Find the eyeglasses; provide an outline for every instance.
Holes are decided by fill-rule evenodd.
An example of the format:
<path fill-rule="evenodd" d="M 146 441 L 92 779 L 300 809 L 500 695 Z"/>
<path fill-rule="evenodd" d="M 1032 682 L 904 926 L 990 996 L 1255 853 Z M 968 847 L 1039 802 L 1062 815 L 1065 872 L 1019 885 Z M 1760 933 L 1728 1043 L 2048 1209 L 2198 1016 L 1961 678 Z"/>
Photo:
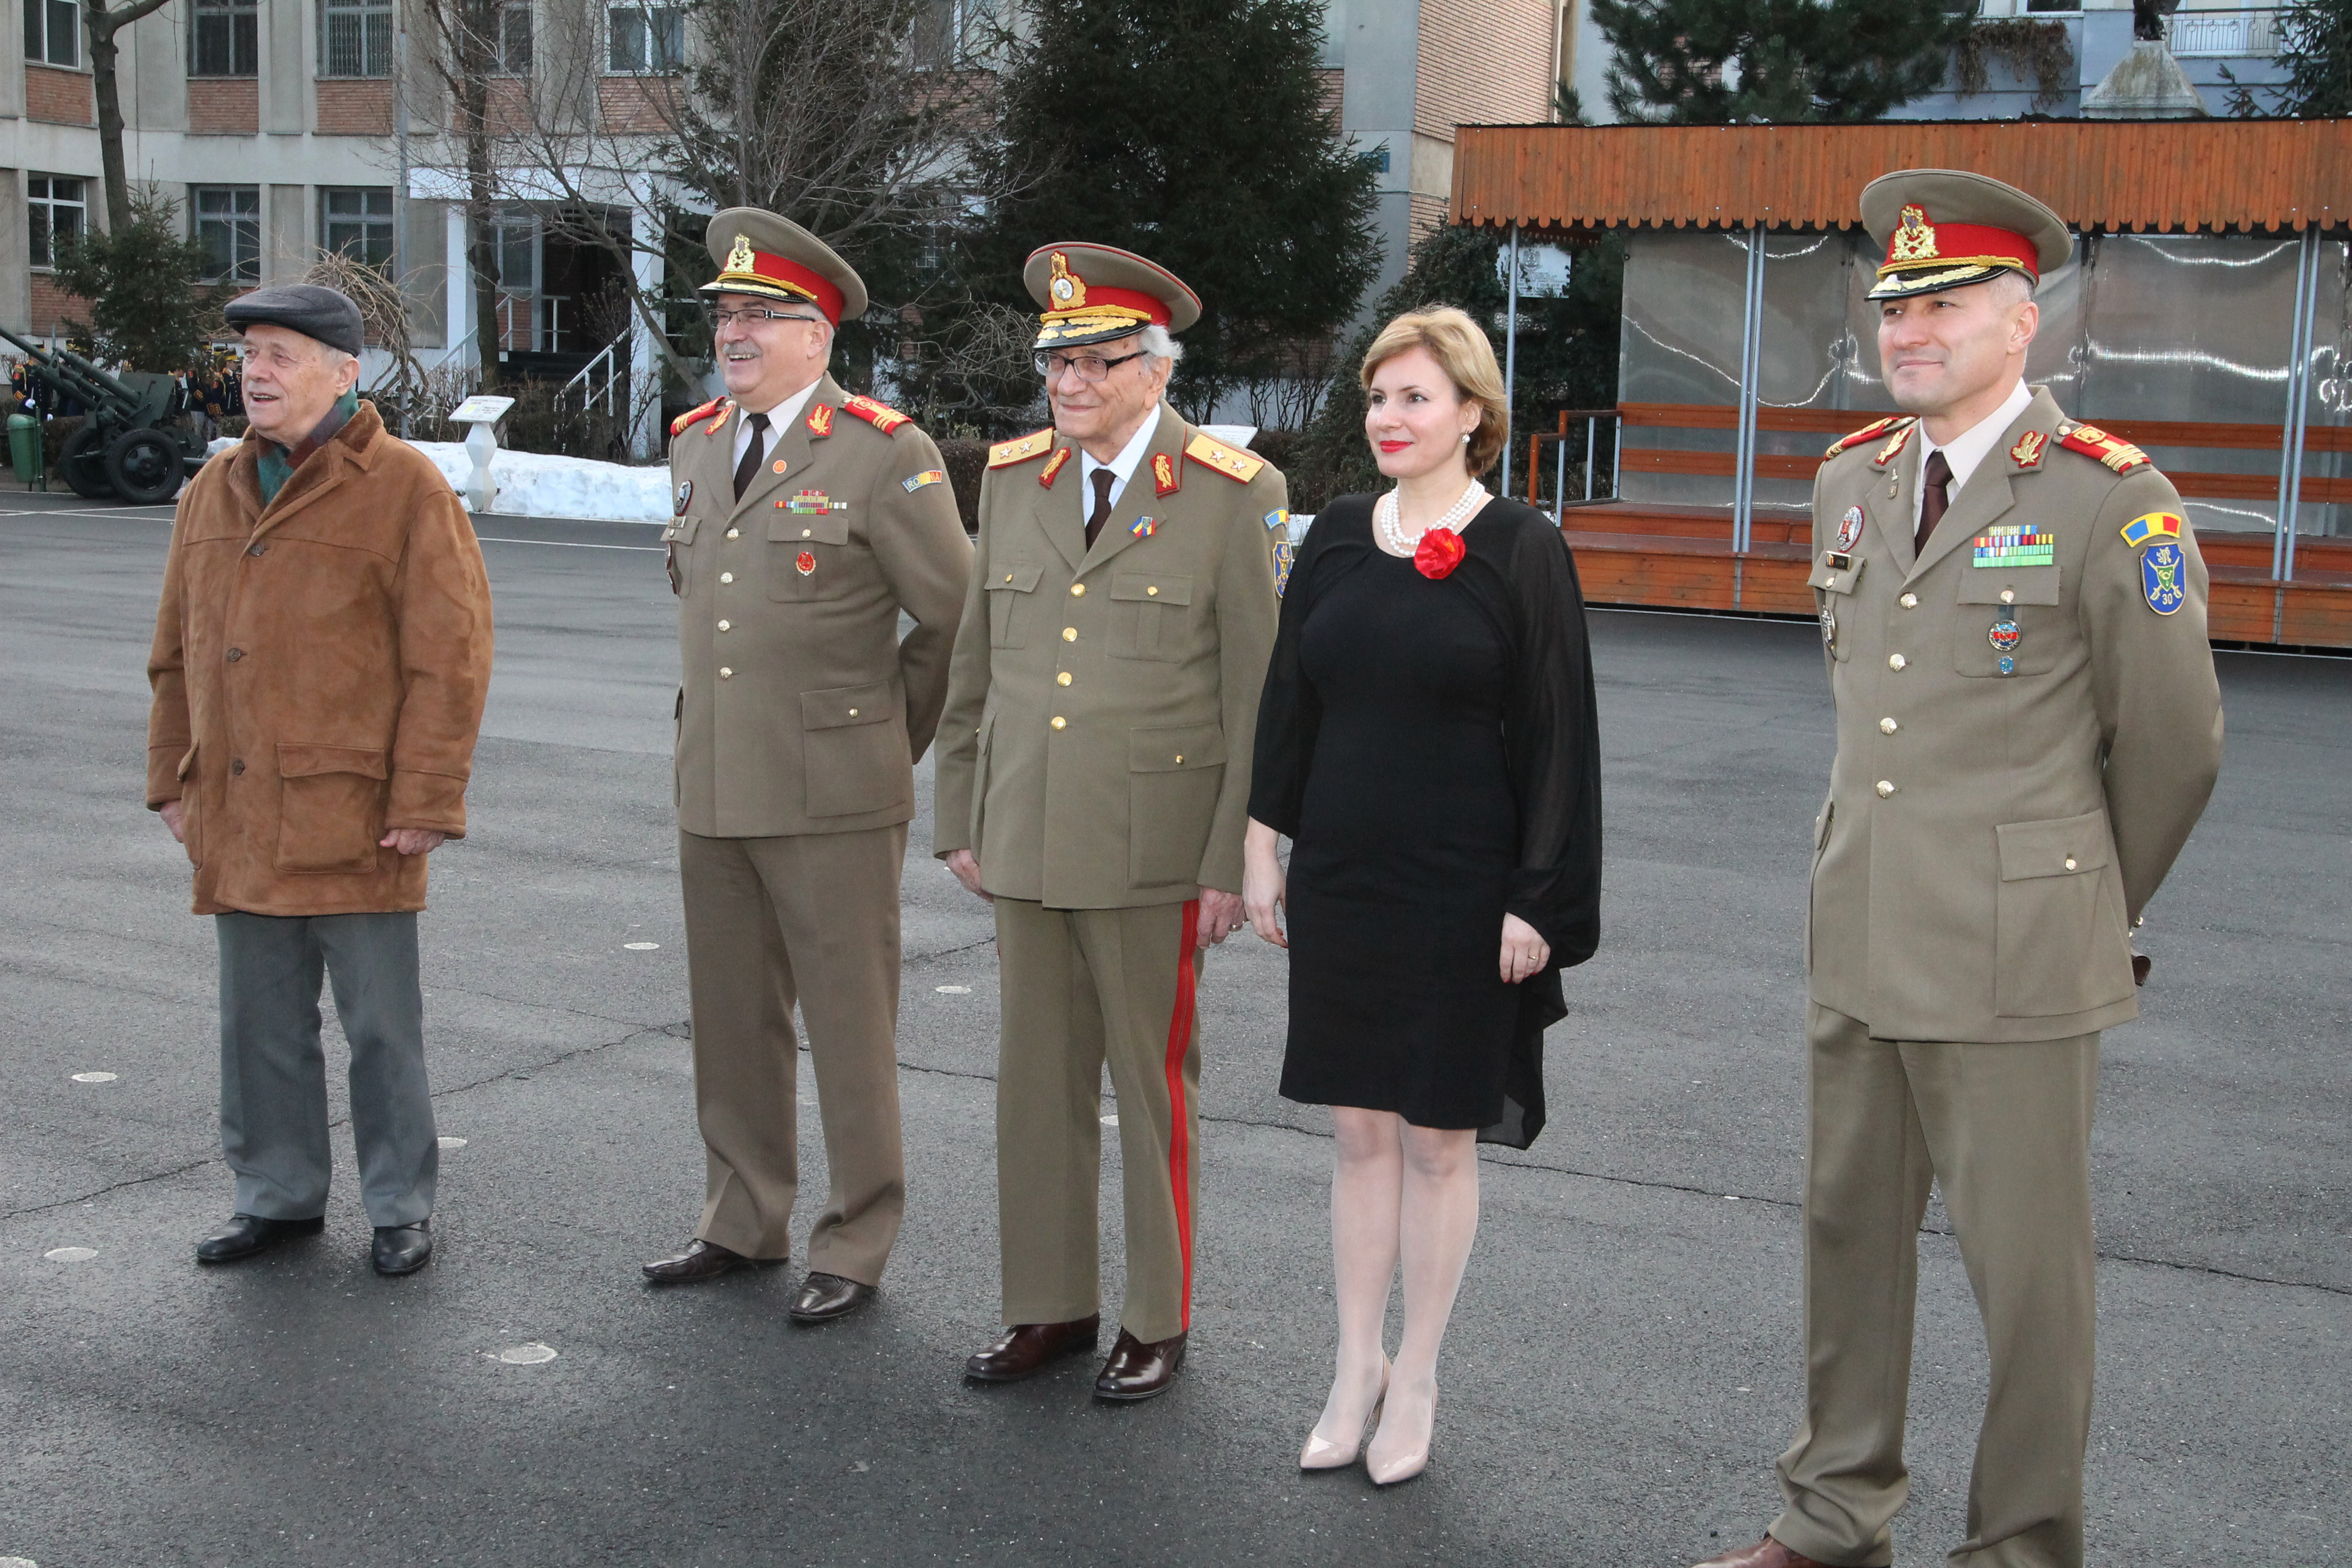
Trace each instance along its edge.
<path fill-rule="evenodd" d="M 1073 370 L 1083 383 L 1098 384 L 1104 381 L 1113 367 L 1144 356 L 1146 351 L 1139 351 L 1111 360 L 1097 355 L 1066 355 L 1042 352 L 1034 355 L 1034 363 L 1038 373 L 1049 384 L 1059 380 L 1065 369 Z"/>
<path fill-rule="evenodd" d="M 712 307 L 706 312 L 714 329 L 722 329 L 731 323 L 740 321 L 748 325 L 762 321 L 792 321 L 818 322 L 822 318 L 761 308 L 726 309 Z"/>

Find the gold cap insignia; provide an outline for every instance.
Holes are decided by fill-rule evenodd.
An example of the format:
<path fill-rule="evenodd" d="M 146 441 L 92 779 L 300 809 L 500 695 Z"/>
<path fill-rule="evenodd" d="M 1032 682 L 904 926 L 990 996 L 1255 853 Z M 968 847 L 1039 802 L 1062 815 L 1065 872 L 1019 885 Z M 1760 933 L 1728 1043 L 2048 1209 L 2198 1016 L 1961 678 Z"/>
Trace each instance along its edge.
<path fill-rule="evenodd" d="M 724 271 L 730 274 L 754 272 L 756 264 L 753 252 L 747 237 L 738 234 L 727 258 Z"/>
<path fill-rule="evenodd" d="M 1075 310 L 1084 306 L 1086 300 L 1086 287 L 1083 280 L 1068 269 L 1066 255 L 1056 251 L 1051 258 L 1051 272 L 1047 289 L 1056 311 Z"/>
<path fill-rule="evenodd" d="M 1935 226 L 1927 221 L 1925 210 L 1916 205 L 1906 205 L 1901 211 L 1899 226 L 1892 237 L 1888 258 L 1890 262 L 1906 262 L 1934 260 L 1939 257 Z"/>

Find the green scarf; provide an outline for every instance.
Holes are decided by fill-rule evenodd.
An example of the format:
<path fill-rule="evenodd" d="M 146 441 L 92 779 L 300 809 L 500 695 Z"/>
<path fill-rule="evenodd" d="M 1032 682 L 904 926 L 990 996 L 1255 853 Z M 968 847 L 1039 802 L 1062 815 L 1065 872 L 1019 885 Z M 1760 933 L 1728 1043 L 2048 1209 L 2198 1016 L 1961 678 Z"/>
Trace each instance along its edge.
<path fill-rule="evenodd" d="M 272 502 L 303 460 L 329 441 L 355 416 L 359 403 L 356 387 L 343 394 L 305 440 L 290 452 L 273 441 L 263 437 L 257 463 L 257 476 L 266 509 Z"/>

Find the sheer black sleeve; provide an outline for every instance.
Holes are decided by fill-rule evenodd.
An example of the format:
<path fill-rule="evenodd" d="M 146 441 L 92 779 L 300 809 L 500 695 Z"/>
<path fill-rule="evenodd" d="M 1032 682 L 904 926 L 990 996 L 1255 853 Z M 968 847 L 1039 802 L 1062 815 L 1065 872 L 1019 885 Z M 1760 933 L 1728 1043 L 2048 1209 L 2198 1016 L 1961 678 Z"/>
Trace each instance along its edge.
<path fill-rule="evenodd" d="M 1318 514 L 1299 547 L 1284 594 L 1276 637 L 1258 709 L 1249 816 L 1295 839 L 1320 721 L 1321 700 L 1301 669 L 1299 646 L 1302 627 L 1317 595 L 1353 553 L 1357 534 L 1369 542 L 1370 498 L 1341 496 Z"/>

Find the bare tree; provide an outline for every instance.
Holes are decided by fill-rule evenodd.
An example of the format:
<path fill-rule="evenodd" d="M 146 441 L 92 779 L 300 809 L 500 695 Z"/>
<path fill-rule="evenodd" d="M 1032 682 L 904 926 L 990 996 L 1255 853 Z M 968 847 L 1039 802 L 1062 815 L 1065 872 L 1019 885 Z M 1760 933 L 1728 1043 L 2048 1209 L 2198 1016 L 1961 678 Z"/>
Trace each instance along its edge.
<path fill-rule="evenodd" d="M 100 143 L 102 183 L 109 228 L 125 229 L 132 220 L 123 148 L 123 121 L 120 104 L 117 64 L 119 53 L 117 33 L 160 9 L 168 0 L 136 0 L 110 11 L 103 0 L 81 0 L 82 21 L 89 41 L 93 94 Z"/>
<path fill-rule="evenodd" d="M 495 91 L 507 84 L 498 78 L 501 67 L 530 67 L 527 43 L 520 61 L 501 58 L 509 13 L 518 9 L 504 0 L 408 0 L 408 9 L 419 37 L 412 56 L 425 68 L 434 99 L 447 111 L 443 130 L 464 172 L 467 268 L 472 277 L 481 387 L 495 390 L 499 379 L 498 327 L 499 282 L 498 210 L 500 178 L 493 117 Z M 523 38 L 529 38 L 530 11 L 520 6 Z"/>

